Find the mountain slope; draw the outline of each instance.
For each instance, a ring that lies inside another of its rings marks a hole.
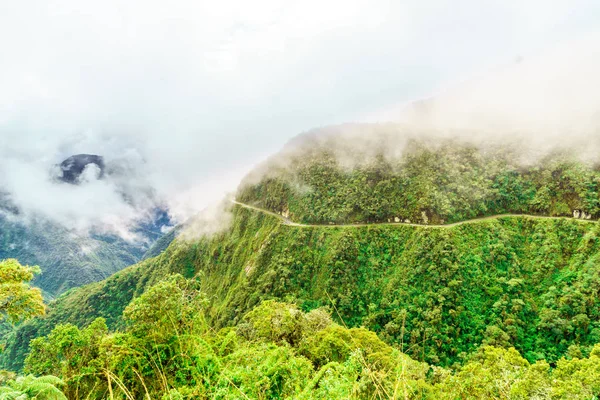
[[[58,225],[45,220],[39,220],[26,225],[0,214],[0,259],[16,258],[24,264],[41,266],[42,274],[35,278],[33,284],[41,288],[47,297],[51,298],[71,288],[76,287],[103,279],[131,264],[137,262],[143,253],[144,249],[116,237],[98,237],[78,236]]]
[[[47,185],[46,190],[52,189],[50,198],[62,207],[84,207],[88,201],[80,199],[73,204],[70,195],[85,192],[93,181],[105,181],[112,185],[137,219],[123,222],[118,234],[114,226],[106,228],[102,221],[79,220],[71,215],[62,217],[46,209],[37,209],[25,203],[12,193],[0,191],[0,259],[15,258],[26,264],[40,266],[42,272],[32,283],[43,290],[46,298],[53,298],[72,288],[101,280],[124,268],[141,260],[144,254],[163,234],[163,229],[171,224],[170,218],[164,206],[155,199],[151,188],[143,184],[136,185],[138,176],[134,170],[144,166],[136,166],[121,160],[106,162],[102,156],[90,154],[77,154],[50,168],[50,174],[43,179]],[[125,229],[130,238],[135,236],[134,240],[124,240],[122,233]],[[78,229],[82,225],[87,229]],[[105,198],[97,195],[100,200]],[[45,203],[40,199],[40,205]]]
[[[251,174],[242,183],[238,200],[284,214],[299,223],[361,223],[395,221],[436,224],[454,222],[495,214],[522,213],[571,217],[576,209],[594,218],[600,213],[599,192],[600,172],[593,162],[580,162],[574,149],[535,154],[522,147],[491,140],[485,143],[412,130],[402,125],[343,125],[301,135]]]
[[[443,366],[464,362],[482,343],[515,348],[529,360],[545,359],[551,362],[574,350],[586,355],[600,339],[600,271],[597,262],[600,256],[600,225],[592,220],[572,218],[533,218],[526,216],[507,216],[442,227],[393,224],[338,227],[328,223],[385,222],[401,217],[421,224],[443,223],[506,212],[557,215],[597,216],[598,210],[598,173],[593,164],[583,163],[563,151],[525,164],[509,147],[485,148],[459,141],[409,142],[391,155],[392,146],[348,159],[302,138],[301,145],[283,152],[246,179],[237,196],[297,222],[324,223],[328,226],[294,226],[264,212],[232,204],[232,220],[229,229],[209,237],[175,239],[163,252],[97,283],[68,292],[52,304],[48,315],[20,327],[2,355],[3,366],[20,367],[30,339],[49,332],[57,323],[70,322],[85,326],[101,315],[112,329],[122,327],[121,313],[130,300],[144,292],[146,288],[173,273],[199,279],[210,302],[207,314],[216,327],[237,324],[245,313],[267,298],[297,303],[305,311],[323,306],[331,308],[333,316],[349,326],[364,326],[379,333],[380,337],[416,359]]]
[[[459,362],[482,343],[514,346],[530,360],[544,358],[552,361],[565,354],[570,346],[580,346],[584,354],[599,339],[600,281],[596,260],[600,257],[599,227],[596,223],[569,219],[543,220],[520,217],[507,217],[444,229],[395,226],[344,228],[315,227],[303,228],[283,225],[275,218],[236,206],[233,226],[227,233],[192,243],[176,241],[159,256],[121,271],[108,279],[70,292],[53,303],[48,316],[24,325],[17,331],[16,338],[3,354],[5,366],[17,367],[22,361],[28,339],[47,332],[58,323],[68,321],[84,326],[100,315],[114,328],[120,326],[120,314],[131,299],[143,292],[145,288],[172,273],[181,273],[188,277],[198,275],[211,302],[211,319],[220,326],[236,323],[243,314],[264,299],[283,299],[295,302],[306,310],[322,306],[333,307],[335,315],[350,326],[365,326],[378,332],[387,342],[403,346],[408,354],[443,366]]]

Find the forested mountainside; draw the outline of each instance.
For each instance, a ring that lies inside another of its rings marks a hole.
[[[130,300],[171,273],[180,273],[189,278],[199,277],[210,304],[207,315],[218,327],[237,323],[244,314],[265,299],[291,300],[306,311],[322,306],[335,308],[334,317],[350,326],[363,326],[377,332],[387,343],[404,346],[407,354],[434,364],[446,366],[461,362],[482,343],[513,346],[529,361],[545,359],[552,363],[575,347],[585,355],[599,339],[599,309],[597,260],[599,256],[598,225],[594,222],[563,218],[551,219],[533,219],[526,217],[506,217],[448,228],[418,228],[407,226],[387,226],[335,228],[323,227],[304,228],[282,225],[279,220],[256,211],[235,207],[234,226],[224,234],[194,242],[176,241],[159,256],[120,272],[104,281],[71,291],[52,304],[48,316],[21,326],[3,355],[4,362],[19,368],[31,338],[46,333],[58,323],[69,321],[83,327],[101,315],[112,329],[121,327],[121,313]]]
[[[296,222],[311,223],[337,223],[403,221],[427,224],[449,223],[489,215],[508,213],[524,213],[557,216],[572,216],[575,211],[581,218],[596,218],[600,210],[599,195],[600,170],[594,161],[582,162],[576,150],[567,148],[551,151],[527,148],[526,142],[517,144],[491,140],[486,143],[417,131],[400,125],[387,124],[383,125],[343,125],[301,135],[245,179],[238,194],[238,200],[284,214]]]
[[[40,213],[24,212],[10,193],[5,193],[3,188],[0,192],[0,259],[16,258],[23,264],[40,265],[42,273],[36,277],[33,283],[42,289],[48,299],[59,295],[69,289],[101,280],[120,270],[141,260],[144,255],[157,240],[163,236],[163,228],[170,226],[171,222],[167,210],[159,205],[144,211],[138,210],[143,217],[132,226],[130,234],[138,236],[133,240],[126,240],[117,234],[92,228],[87,232],[79,232],[53,220],[51,215],[44,215]],[[74,190],[84,190],[88,183],[82,180],[84,172],[90,167],[97,176],[97,180],[117,175],[121,180],[134,179],[134,175],[129,176],[122,171],[125,167],[117,163],[106,165],[102,156],[87,154],[77,154],[66,159],[59,165],[55,165],[48,177],[53,185],[70,187]],[[135,192],[129,193],[124,184],[119,193],[125,198],[135,196]]]
[[[230,225],[223,231],[207,236],[176,235],[184,226],[170,233],[143,261],[98,282],[68,291],[49,305],[48,314],[20,325],[8,338],[0,359],[3,368],[62,376],[72,399],[87,390],[96,399],[106,395],[111,379],[127,382],[132,398],[170,393],[166,398],[319,398],[318,393],[351,398],[530,398],[588,398],[600,393],[600,363],[598,345],[600,338],[600,226],[595,219],[598,213],[598,169],[564,151],[524,161],[522,152],[503,146],[480,147],[460,140],[406,140],[397,153],[390,145],[375,151],[339,150],[326,139],[301,138],[250,176],[241,184],[236,200],[256,206],[230,205]],[[409,219],[424,226],[401,224],[352,224],[359,222],[395,222]],[[482,217],[491,217],[457,225],[431,226]],[[176,323],[168,319],[169,307],[175,307]],[[145,337],[159,323],[152,344]]]
[[[50,335],[32,340],[30,355],[26,359],[26,371],[35,374],[9,381],[3,389],[14,397],[24,392],[43,395],[36,398],[71,399],[136,398],[187,399],[395,399],[520,398],[587,399],[595,397],[600,389],[600,345],[595,345],[588,358],[576,352],[551,367],[545,360],[529,364],[515,349],[484,345],[465,364],[454,371],[414,360],[380,340],[376,334],[363,328],[350,328],[334,323],[326,309],[316,309],[307,313],[288,303],[266,301],[245,315],[235,327],[216,330],[206,321],[206,298],[198,282],[175,275],[150,288],[126,307],[123,314],[126,325],[122,331],[111,333],[101,317],[82,330],[70,324],[57,326]],[[155,307],[156,300],[161,301],[162,307]]]
[[[222,368],[256,368],[256,377],[264,375],[265,397],[292,396],[314,377],[320,391],[325,389],[321,368],[333,368],[328,362],[339,362],[350,370],[343,373],[336,367],[329,386],[347,384],[346,390],[354,390],[352,381],[373,379],[352,349],[363,349],[380,369],[380,384],[390,390],[402,379],[409,379],[410,396],[420,398],[449,396],[459,390],[486,398],[521,381],[522,390],[550,390],[551,385],[565,386],[555,398],[567,398],[579,387],[581,399],[599,389],[590,381],[582,381],[581,374],[592,378],[599,365],[594,344],[598,342],[600,301],[598,291],[600,275],[596,267],[600,253],[599,226],[594,222],[563,218],[541,219],[506,217],[447,228],[396,226],[352,227],[295,227],[282,224],[280,219],[235,205],[233,226],[225,233],[193,242],[176,240],[160,255],[124,270],[105,280],[72,290],[50,305],[49,315],[21,325],[1,357],[5,367],[21,368],[30,339],[48,334],[57,324],[69,322],[81,327],[94,326],[78,340],[73,327],[56,331],[28,362],[30,372],[75,374],[79,367],[64,368],[56,361],[80,352],[69,345],[71,339],[79,346],[99,346],[96,317],[105,317],[108,330],[134,330],[144,337],[155,328],[142,328],[123,314],[128,304],[173,273],[183,274],[202,296],[201,307],[182,314],[191,317],[202,309],[202,318],[216,333],[221,327],[234,326],[236,334],[226,330],[208,341],[209,348],[226,358],[221,365],[212,358],[197,374],[217,373]],[[282,327],[283,333],[258,333],[259,340],[247,331],[248,312],[270,298],[293,303],[305,312],[325,307],[338,324],[375,331],[383,343],[365,331],[348,332],[332,327],[314,337],[321,341],[305,343],[301,331],[293,344],[288,336],[301,327],[282,325],[271,314],[255,311],[255,318],[267,318],[259,328]],[[108,339],[102,350],[81,351],[88,356],[116,357],[118,348],[134,357],[121,346],[143,345],[139,340],[121,342],[119,338]],[[192,399],[202,389],[208,399],[218,381],[184,378],[174,372],[185,365],[174,361],[173,377],[204,388],[188,389]],[[146,319],[173,303],[149,291],[140,315]],[[231,378],[248,393],[260,393],[247,369],[232,372]],[[118,358],[113,366],[125,380],[127,362],[140,362]],[[378,359],[395,348],[425,365],[390,352],[384,367]],[[128,377],[131,390],[144,390],[136,377]],[[86,383],[72,374],[72,390]],[[492,382],[500,376],[514,376],[510,382]],[[457,375],[437,367],[458,367]],[[85,379],[107,382],[93,374]],[[151,378],[154,370],[145,378],[159,383],[159,377]],[[106,353],[108,342],[118,347]],[[267,369],[284,376],[270,376]],[[310,362],[301,369],[306,356]],[[408,377],[400,371],[413,371]],[[255,351],[245,346],[259,346]]]
[[[136,245],[114,236],[100,236],[90,237],[86,235],[76,235],[59,225],[43,219],[25,224],[15,220],[0,213],[0,259],[15,258],[25,264],[42,266],[42,273],[34,280],[34,284],[42,289],[47,297],[52,298],[71,288],[80,286],[103,279],[131,264],[136,263],[141,257],[145,250],[143,246]]]

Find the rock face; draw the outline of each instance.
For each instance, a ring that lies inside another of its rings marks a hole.
[[[103,157],[98,155],[84,154],[77,154],[79,155],[74,155],[64,160],[59,166],[63,174],[59,178],[61,181],[72,184],[77,184],[82,173],[88,165],[93,164],[99,168],[100,172],[98,177],[99,179],[103,177],[105,170],[105,165]]]
[[[575,209],[574,211],[573,209],[573,218],[580,219],[590,220],[592,217],[592,215],[582,210]]]

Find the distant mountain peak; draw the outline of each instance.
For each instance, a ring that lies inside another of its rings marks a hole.
[[[61,181],[72,184],[78,184],[82,175],[88,166],[95,165],[99,171],[97,173],[97,178],[99,179],[103,177],[105,172],[105,163],[102,156],[90,154],[78,154],[69,157],[61,162],[59,166],[62,174],[59,178]]]

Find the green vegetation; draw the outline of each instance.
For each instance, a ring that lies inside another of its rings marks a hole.
[[[328,225],[301,227],[282,224],[281,219],[260,211],[232,205],[231,227],[221,233],[188,241],[167,236],[146,259],[99,282],[67,291],[50,304],[47,315],[21,324],[9,335],[0,359],[2,367],[31,374],[59,376],[67,398],[161,398],[165,399],[208,398],[357,398],[443,398],[556,399],[600,397],[600,223],[586,219],[600,215],[597,168],[558,153],[523,164],[522,153],[502,147],[479,148],[455,141],[407,141],[404,154],[392,156],[381,148],[369,154],[339,145],[336,137],[315,142],[312,138],[268,164],[267,174],[248,177],[237,198],[290,217],[293,221]],[[527,216],[506,216],[443,228],[400,225],[330,226],[329,223],[380,222],[409,219],[417,223],[446,223],[505,213],[558,216],[549,220]],[[571,218],[576,209],[584,218]]]
[[[4,320],[3,330],[11,330],[6,328],[10,323],[14,323],[44,314],[45,309],[40,289],[29,287],[29,283],[35,274],[39,273],[39,267],[22,266],[16,259],[9,259],[0,262],[0,321]],[[65,396],[57,387],[65,384],[59,379],[53,376],[36,377],[32,375],[18,377],[13,373],[5,371],[0,371],[0,400],[25,400],[29,399],[48,400],[66,400]]]
[[[183,229],[185,225],[177,225],[171,229],[165,234],[156,240],[144,254],[141,260],[145,260],[149,258],[156,257],[165,250]]]
[[[398,145],[388,145],[382,133],[376,130],[372,139],[381,147],[343,146],[339,143],[352,142],[355,138],[336,135],[306,139],[303,143],[275,157],[258,172],[253,173],[245,180],[238,195],[238,200],[290,216],[293,221],[307,223],[337,223],[403,221],[407,220],[418,223],[449,223],[490,215],[509,213],[521,213],[557,216],[572,216],[577,209],[595,218],[600,215],[600,171],[596,166],[580,162],[567,152],[555,153],[524,163],[524,152],[504,146],[489,146],[481,148],[467,142],[446,139],[430,140],[410,140],[402,146],[403,154],[390,154],[390,148],[397,149]]]
[[[5,385],[0,387],[0,400],[27,400],[31,399],[40,400],[67,400],[67,398],[59,388],[64,386],[64,382],[58,378],[51,376],[47,376],[35,377],[32,375],[18,377],[14,377],[6,373],[5,376],[0,376],[0,384]]]
[[[30,287],[29,282],[33,279],[34,275],[40,272],[39,267],[22,266],[16,259],[8,259],[0,262],[0,321],[7,318],[12,324],[35,316],[44,315],[45,309],[40,289]]]
[[[14,221],[2,214],[0,205],[0,259],[15,258],[24,263],[41,266],[41,274],[34,279],[33,284],[41,288],[46,298],[53,298],[69,289],[104,279],[114,273],[138,261],[141,257],[144,250],[113,237],[77,237],[63,227],[48,221],[37,220],[25,225]]]
[[[97,319],[88,328],[80,329],[72,325],[59,325],[47,336],[32,341],[30,354],[26,361],[26,370],[35,374],[54,374],[63,377],[67,397],[73,399],[125,399],[146,398],[179,399],[325,399],[490,398],[526,398],[585,399],[600,393],[600,346],[595,346],[589,357],[573,356],[560,360],[553,369],[543,360],[530,365],[515,349],[484,346],[478,349],[464,366],[452,371],[416,361],[381,341],[374,333],[362,328],[347,328],[334,323],[326,310],[318,309],[305,313],[292,304],[266,301],[245,315],[235,327],[214,331],[207,323],[207,297],[200,289],[201,281],[176,275],[152,287],[126,307],[124,314],[125,330],[110,334],[103,319]]]
[[[336,320],[351,327],[363,326],[378,333],[385,342],[398,347],[413,358],[441,366],[461,365],[482,344],[514,347],[530,362],[545,359],[551,364],[575,349],[586,357],[599,340],[600,286],[597,261],[600,256],[600,227],[597,223],[567,219],[532,219],[525,217],[507,217],[444,229],[418,228],[406,226],[382,226],[347,228],[299,228],[282,225],[276,218],[235,206],[233,227],[226,233],[192,242],[176,241],[161,255],[120,272],[108,279],[65,294],[52,304],[47,317],[21,325],[2,356],[4,365],[19,369],[26,352],[29,339],[49,333],[58,323],[71,322],[80,327],[88,325],[97,317],[104,317],[110,329],[125,327],[121,315],[129,302],[168,274],[179,273],[189,278],[201,277],[203,291],[207,296],[207,318],[216,328],[236,325],[242,316],[264,300],[277,299],[293,302],[306,311],[321,307],[333,307]]]

